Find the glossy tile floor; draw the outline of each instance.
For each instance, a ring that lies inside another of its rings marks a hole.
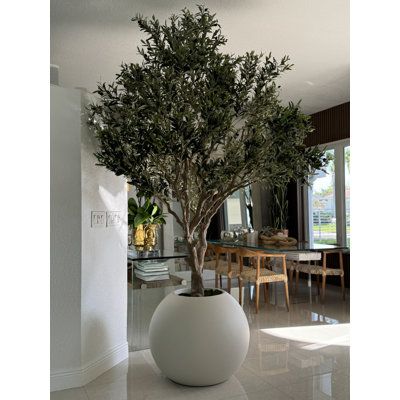
[[[270,293],[277,305],[266,304],[260,298],[260,312],[255,314],[254,303],[250,302],[252,292],[246,287],[245,304],[244,309],[248,318],[251,331],[250,347],[246,358],[240,370],[228,381],[222,384],[210,387],[195,388],[178,385],[165,378],[156,366],[149,350],[131,352],[129,359],[119,364],[82,388],[53,392],[50,400],[131,400],[158,399],[201,400],[212,399],[255,400],[259,399],[268,400],[296,399],[301,400],[349,399],[350,350],[349,345],[349,295],[344,303],[341,299],[339,287],[328,287],[325,305],[318,304],[318,297],[312,296],[312,303],[309,302],[309,293],[306,282],[302,282],[298,295],[292,297],[291,311],[287,312],[284,306],[282,288],[278,286],[275,293]]]

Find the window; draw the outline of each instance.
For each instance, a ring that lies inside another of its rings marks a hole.
[[[328,150],[325,154],[330,160],[325,172],[319,171],[317,175],[314,177],[311,189],[312,199],[311,197],[312,220],[312,237],[314,243],[325,244],[335,244],[337,240],[336,213],[335,200],[335,171],[334,166],[335,154],[334,150]]]
[[[345,140],[325,145],[326,149],[325,155],[330,160],[324,171],[317,171],[315,175],[310,179],[311,186],[303,190],[304,196],[304,203],[307,207],[304,211],[305,221],[309,221],[306,227],[306,238],[311,244],[315,243],[320,244],[329,244],[350,245],[350,148],[349,141]]]
[[[346,225],[346,245],[350,247],[350,146],[346,146],[344,149],[344,155],[345,183],[345,205]]]

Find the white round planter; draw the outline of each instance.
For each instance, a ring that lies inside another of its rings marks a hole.
[[[217,384],[226,381],[239,369],[245,358],[248,350],[250,334],[248,322],[242,308],[232,296],[219,288],[222,293],[218,295],[203,297],[193,297],[179,296],[180,293],[188,292],[188,289],[180,289],[166,296],[154,312],[149,329],[150,348],[156,364],[167,377],[178,383],[191,386],[205,386]]]

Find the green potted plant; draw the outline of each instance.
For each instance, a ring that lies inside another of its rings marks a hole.
[[[137,251],[142,251],[153,250],[157,243],[157,230],[160,225],[166,223],[165,216],[159,206],[149,198],[143,200],[140,196],[138,199],[139,205],[134,198],[128,198],[128,225],[133,229],[132,236],[132,241]]]
[[[212,218],[230,194],[255,182],[262,182],[271,187],[287,180],[305,179],[323,164],[321,151],[317,147],[307,148],[303,142],[312,129],[310,118],[301,112],[299,104],[284,104],[280,101],[277,80],[282,73],[291,69],[287,55],[279,61],[269,55],[248,52],[241,56],[221,52],[227,41],[215,16],[206,7],[200,6],[196,12],[185,9],[178,15],[173,15],[164,24],[154,17],[149,19],[139,15],[132,19],[146,36],[138,50],[143,59],[141,63],[123,63],[114,83],[100,83],[96,92],[98,100],[89,106],[89,123],[98,141],[99,149],[96,155],[99,164],[119,175],[123,175],[140,192],[153,194],[182,227],[187,245],[188,260],[191,270],[191,290],[169,294],[161,303],[153,315],[150,326],[150,346],[154,359],[164,374],[176,382],[191,385],[212,385],[228,379],[240,366],[246,355],[249,342],[249,329],[246,317],[234,298],[220,289],[204,289],[202,274],[207,245],[206,234]],[[171,206],[171,201],[177,201],[182,210],[178,215]]]
[[[271,190],[272,201],[271,208],[271,212],[272,228],[276,230],[277,232],[281,232],[284,236],[288,237],[289,232],[287,228],[288,212],[287,187],[287,185],[280,185],[278,186],[274,186]]]

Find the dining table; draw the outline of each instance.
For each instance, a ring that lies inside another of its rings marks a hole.
[[[312,261],[316,264],[321,258],[323,251],[334,250],[340,250],[345,253],[349,251],[348,247],[335,244],[327,244],[304,242],[298,242],[293,246],[264,244],[260,239],[245,240],[237,238],[223,238],[225,239],[213,240],[208,240],[209,243],[216,245],[235,247],[241,247],[263,251],[267,253],[274,253],[285,254],[287,260],[299,262],[306,262],[310,265]],[[312,278],[310,272],[308,275],[307,285],[309,289],[309,302],[312,303]]]

